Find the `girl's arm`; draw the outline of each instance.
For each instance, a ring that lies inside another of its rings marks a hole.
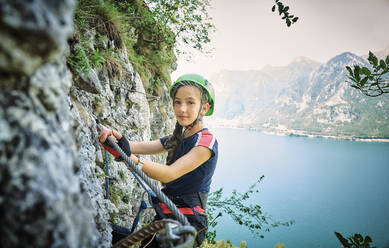
[[[142,161],[143,165],[142,169],[145,174],[150,177],[164,183],[167,183],[174,180],[195,169],[206,161],[211,157],[211,150],[205,147],[200,146],[196,146],[190,150],[187,154],[183,156],[169,166],[154,162],[150,161]],[[133,163],[139,163],[138,158],[132,155],[131,159],[135,162]]]
[[[152,141],[132,142],[131,140],[130,144],[131,150],[134,154],[157,154],[162,152],[166,152],[161,143],[160,140],[154,140]]]
[[[195,169],[206,161],[211,157],[211,150],[205,147],[201,146],[197,146],[192,148],[189,152],[177,160],[169,166],[154,162],[150,161],[142,161],[143,165],[142,169],[145,174],[152,178],[162,182],[167,183],[174,180]],[[139,154],[152,154],[159,153],[165,151],[160,141],[155,139],[154,141],[142,142],[131,142],[130,144],[132,153]],[[108,129],[104,127],[103,128],[99,135],[99,140],[103,143],[108,136],[112,136],[117,139],[121,139],[122,135],[116,131]],[[134,163],[139,164],[139,159],[135,156],[131,154],[130,158]]]
[[[160,141],[161,140],[153,140],[155,141],[134,142],[129,142],[130,144],[131,152],[135,154],[155,154],[163,152],[167,151],[163,148],[163,147]],[[108,136],[112,136],[115,140],[119,140],[121,137],[122,139],[122,134],[114,130],[109,129],[103,126],[102,125],[102,129],[98,137],[101,143],[104,143]]]

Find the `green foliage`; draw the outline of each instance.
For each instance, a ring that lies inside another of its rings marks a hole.
[[[170,78],[169,69],[171,65],[176,59],[173,50],[175,43],[171,31],[162,28],[161,24],[155,19],[153,14],[144,1],[138,0],[132,1],[112,1],[118,11],[123,15],[121,23],[121,33],[123,33],[123,40],[131,61],[146,87],[149,88],[148,93],[156,95],[161,85],[153,84],[147,85],[145,83],[153,80],[149,80],[155,76],[161,79],[152,81],[154,82],[170,84]]]
[[[126,176],[124,171],[122,170],[120,170],[119,173],[121,179],[124,180],[126,179]]]
[[[347,239],[343,237],[340,233],[336,232],[334,232],[336,236],[344,248],[376,248],[375,246],[371,246],[372,240],[368,234],[364,239],[363,236],[360,234],[354,234],[354,235],[347,238]]]
[[[106,63],[107,57],[114,56],[114,47],[107,47],[107,41],[112,40],[118,48],[121,46],[121,38],[115,21],[110,19],[111,17],[116,15],[112,7],[104,1],[92,0],[79,0],[74,15],[75,31],[70,41],[70,53],[67,59],[67,63],[74,73],[78,73],[81,72],[87,75],[90,68],[101,68]]]
[[[83,47],[78,46],[77,48],[76,46],[74,53],[69,55],[67,58],[67,62],[73,70],[80,71],[88,75],[88,69],[91,68],[89,61],[85,52],[82,48]]]
[[[211,3],[207,0],[167,0],[163,1],[157,0],[146,0],[153,19],[160,24],[163,35],[158,36],[159,39],[164,39],[175,44],[176,54],[182,54],[186,47],[192,48],[201,52],[210,52],[206,48],[206,44],[210,43],[210,39],[209,34],[215,30],[214,26],[211,22],[211,18],[208,14],[208,9]],[[183,45],[181,50],[179,45]]]
[[[162,82],[170,84],[170,77],[168,73],[168,68],[175,59],[174,53],[165,47],[161,47],[159,43],[148,55],[142,51],[148,48],[147,44],[140,44],[140,36],[136,33],[147,33],[140,31],[142,25],[134,21],[146,19],[147,8],[142,0],[132,1],[98,0],[79,0],[74,16],[75,32],[70,42],[71,52],[68,58],[68,64],[73,72],[82,72],[87,74],[88,68],[104,67],[112,78],[117,76],[121,77],[123,68],[118,57],[119,50],[125,47],[130,60],[138,73],[140,74],[144,84],[148,82],[149,78],[155,75],[162,78]],[[134,10],[141,9],[144,10],[140,15]],[[164,61],[160,60],[163,56]]]
[[[163,84],[169,86],[171,81],[170,74],[171,66],[176,60],[176,54],[186,54],[188,46],[192,49],[207,53],[207,46],[210,42],[209,34],[214,31],[214,27],[208,14],[209,0],[167,0],[163,1],[151,0],[79,0],[74,14],[75,32],[71,46],[71,53],[68,59],[68,63],[75,73],[79,71],[86,73],[91,68],[104,66],[104,68],[109,67],[108,72],[112,71],[117,75],[121,75],[120,71],[121,67],[114,59],[116,50],[125,46],[131,62],[135,69],[140,75],[148,95],[160,96]],[[112,51],[105,52],[108,46]]]
[[[99,50],[97,47],[90,55],[90,61],[92,66],[95,67],[102,67],[102,66],[105,61],[105,53],[103,51],[99,51]]]
[[[102,173],[95,175],[99,178],[105,178],[106,176],[106,174],[105,173]]]
[[[190,49],[187,47],[206,53],[208,52],[205,45],[210,42],[209,33],[214,31],[214,27],[211,23],[207,11],[209,5],[208,1],[200,0],[168,0],[164,1],[150,0],[137,0],[133,1],[114,1],[122,13],[126,13],[127,20],[129,20],[134,30],[134,35],[138,39],[134,42],[126,42],[131,61],[136,69],[140,74],[143,82],[148,82],[149,84],[145,86],[147,93],[158,96],[161,94],[162,84],[170,85],[170,67],[176,59],[176,55],[187,55],[189,59]]]
[[[209,207],[208,208],[208,222],[209,220],[208,230],[206,236],[207,241],[210,243],[216,243],[216,232],[215,228],[217,224],[216,219],[222,216],[222,212],[220,212],[216,215],[218,216],[213,216],[214,210]],[[209,196],[212,197],[212,195]],[[212,232],[211,230],[212,228]]]
[[[229,240],[223,241],[225,240],[220,240],[216,242],[212,243],[207,240],[204,240],[204,241],[200,247],[203,248],[238,248],[238,247],[232,245],[232,244]],[[244,241],[242,241],[239,246],[239,248],[243,248],[247,248],[246,242]]]
[[[144,220],[144,222],[142,217],[143,217],[141,214],[140,219],[140,223],[142,223],[142,228],[149,225],[151,222],[151,220]]]
[[[275,248],[285,248],[286,247],[285,244],[282,244],[278,242],[274,247]]]
[[[95,34],[97,39],[94,45],[98,46],[100,42],[104,42],[109,40],[114,42],[114,47],[121,48],[123,44],[122,37],[120,33],[121,25],[121,21],[124,17],[115,7],[110,1],[106,0],[79,0],[74,14],[75,32],[74,38],[82,42],[86,39],[93,34]],[[84,45],[90,45],[89,43]]]
[[[114,156],[110,153],[108,153],[108,161],[110,165],[114,160]],[[105,167],[104,170],[106,169]]]
[[[370,50],[368,60],[372,68],[362,67],[358,65],[354,65],[352,69],[350,66],[345,66],[349,74],[348,79],[350,80],[347,82],[351,83],[351,87],[355,88],[361,91],[365,95],[371,97],[376,97],[381,95],[385,93],[389,93],[389,54],[384,61],[383,59],[379,60]]]
[[[127,204],[130,202],[131,196],[127,194],[123,195],[121,198],[122,202],[126,203]]]
[[[122,194],[120,191],[120,189],[114,184],[110,184],[109,191],[110,201],[116,206],[117,206],[121,203],[123,195]]]
[[[300,18],[293,15],[292,15],[288,12],[290,8],[289,6],[285,6],[283,3],[278,0],[275,0],[275,5],[273,5],[272,10],[274,13],[277,7],[279,15],[283,15],[282,18],[286,23],[289,28],[292,24],[295,24],[298,20]]]
[[[262,231],[269,232],[271,228],[282,226],[291,226],[295,221],[282,222],[274,221],[270,215],[263,213],[260,205],[248,203],[248,199],[252,199],[253,194],[260,192],[257,187],[264,177],[265,176],[261,176],[255,183],[251,185],[247,191],[243,193],[237,192],[235,189],[229,197],[223,197],[223,189],[221,188],[210,194],[207,205],[208,205],[207,209],[209,218],[209,230],[207,233],[207,239],[211,242],[215,242],[216,231],[214,229],[217,224],[216,220],[222,213],[226,213],[232,218],[234,222],[247,228],[257,237],[264,238]],[[219,213],[215,216],[216,212],[220,212]]]
[[[88,76],[90,68],[102,67],[106,60],[106,57],[113,53],[111,49],[99,50],[99,48],[94,49],[89,46],[95,42],[90,39],[85,39],[84,37],[80,44],[75,46],[72,53],[70,53],[66,60],[71,69],[76,72],[81,72]]]

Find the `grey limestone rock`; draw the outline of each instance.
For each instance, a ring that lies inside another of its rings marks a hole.
[[[67,40],[73,28],[72,13],[75,1],[71,0],[52,1],[46,0],[0,0],[0,205],[0,242],[2,247],[111,247],[111,224],[115,223],[129,228],[139,208],[140,200],[144,195],[143,190],[123,163],[110,160],[110,199],[105,199],[105,188],[104,153],[97,140],[97,132],[93,116],[97,116],[107,127],[118,130],[134,141],[158,138],[172,131],[173,127],[171,105],[166,86],[159,99],[148,100],[141,78],[130,63],[125,47],[114,47],[122,67],[121,73],[114,76],[105,68],[91,68],[90,73],[77,83],[66,66],[65,59],[67,48]],[[151,221],[154,213],[150,208],[143,216],[139,226]],[[150,156],[144,158],[164,162],[165,156]]]
[[[100,235],[96,227],[92,202],[81,186],[78,174],[79,164],[71,126],[72,121],[67,96],[71,83],[71,75],[65,65],[63,55],[67,37],[72,29],[72,8],[75,1],[37,1],[0,1],[0,8],[0,64],[1,80],[0,103],[0,234],[2,247],[98,247]]]
[[[65,50],[67,42],[67,38],[73,29],[72,12],[75,2],[74,0],[63,0],[59,1],[43,0],[0,0],[0,35],[1,39],[0,48],[0,71],[10,74],[16,73],[19,74],[32,75],[41,64],[60,55]]]
[[[3,247],[89,247],[95,244],[98,234],[93,219],[93,213],[90,200],[82,191],[76,172],[78,168],[74,143],[69,127],[70,120],[69,109],[61,108],[66,105],[66,93],[61,90],[61,85],[69,85],[70,76],[60,79],[61,71],[61,65],[53,63],[42,66],[30,80],[31,85],[27,93],[13,90],[6,91],[2,90],[0,94],[0,123],[1,128],[0,151],[0,168],[1,172],[0,207],[1,211],[0,224],[1,242]]]

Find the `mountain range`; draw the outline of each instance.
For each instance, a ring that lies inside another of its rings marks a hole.
[[[357,90],[351,87],[347,79],[348,73],[345,67],[358,64],[369,67],[369,63],[363,56],[359,56],[349,52],[345,52],[334,57],[322,64],[305,57],[297,57],[286,66],[279,67],[267,66],[260,70],[242,71],[222,71],[216,74],[210,80],[215,86],[216,95],[215,118],[211,121],[211,125],[248,128],[271,132],[287,134],[329,136],[353,138],[389,138],[389,95],[385,94],[378,97],[367,97]]]

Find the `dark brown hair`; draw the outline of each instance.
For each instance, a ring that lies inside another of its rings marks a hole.
[[[176,124],[173,134],[168,137],[165,144],[165,149],[167,149],[168,153],[167,159],[166,161],[167,165],[169,165],[173,163],[174,155],[175,155],[175,151],[178,147],[182,140],[183,136],[183,128],[177,121]]]

